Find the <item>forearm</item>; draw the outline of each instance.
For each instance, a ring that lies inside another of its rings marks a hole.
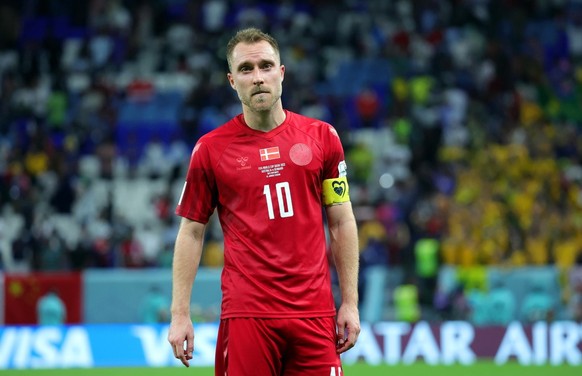
[[[354,216],[350,215],[342,218],[330,226],[331,243],[330,244],[338,276],[341,293],[342,303],[358,305],[358,285],[359,263],[359,257],[357,227]]]
[[[203,241],[203,230],[191,231],[192,222],[183,221],[177,237],[174,252],[172,275],[172,302],[171,309],[172,315],[190,315],[190,304],[192,287],[198,270],[202,251]]]

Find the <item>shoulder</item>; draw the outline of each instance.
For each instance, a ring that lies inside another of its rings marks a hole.
[[[290,118],[290,124],[296,128],[310,134],[319,136],[318,138],[330,136],[338,137],[338,133],[332,125],[324,121],[318,119],[305,116],[294,112],[288,111],[288,116],[292,117]]]
[[[202,147],[211,150],[218,150],[223,149],[241,135],[240,129],[237,123],[237,119],[236,117],[200,137],[195,147],[195,151]]]
[[[201,136],[200,140],[207,142],[217,142],[224,139],[228,139],[234,137],[240,133],[237,123],[239,122],[238,117],[235,117],[223,124],[209,132]]]

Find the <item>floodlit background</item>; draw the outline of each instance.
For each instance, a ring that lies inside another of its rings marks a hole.
[[[183,184],[191,150],[197,139],[242,110],[226,79],[225,44],[238,28],[257,26],[279,39],[282,61],[286,66],[283,100],[285,108],[327,121],[336,127],[344,143],[353,203],[360,231],[362,336],[357,346],[345,355],[343,363],[385,367],[415,367],[410,363],[462,367],[486,364],[518,372],[556,374],[582,363],[582,2],[575,0],[466,0],[420,1],[307,0],[303,1],[153,0],[3,0],[0,7],[0,304],[0,369],[103,367],[156,367],[176,365],[166,341],[173,246],[179,220],[173,213]],[[192,314],[200,341],[195,358],[199,365],[212,366],[216,322],[220,311],[220,272],[223,260],[222,234],[215,218],[208,229],[200,274],[193,289]]]

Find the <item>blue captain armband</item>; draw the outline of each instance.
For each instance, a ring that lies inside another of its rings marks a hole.
[[[346,176],[336,178],[323,180],[323,202],[325,206],[339,204],[350,201],[349,192],[349,188]]]

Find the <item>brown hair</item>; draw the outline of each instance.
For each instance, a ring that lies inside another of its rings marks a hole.
[[[238,31],[230,40],[227,45],[226,54],[229,70],[232,71],[232,56],[234,48],[240,43],[252,44],[263,41],[267,41],[273,48],[276,54],[279,56],[279,49],[278,42],[271,35],[267,34],[256,28],[250,27]]]

